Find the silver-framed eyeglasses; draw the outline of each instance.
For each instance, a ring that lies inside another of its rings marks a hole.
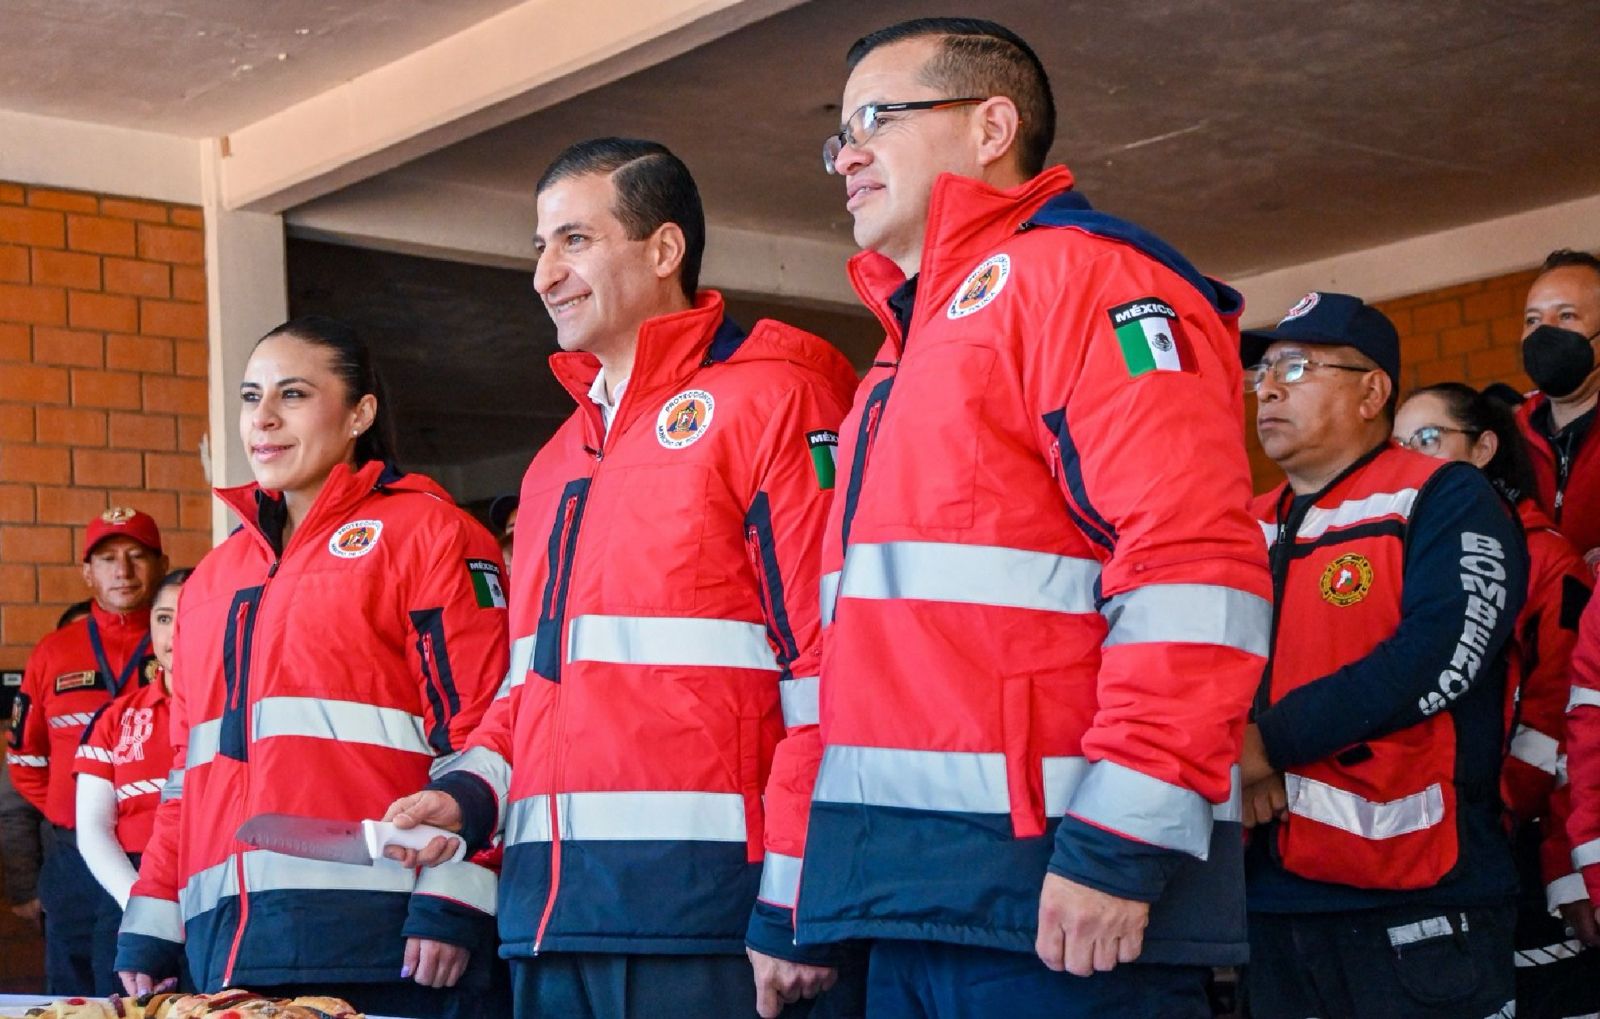
[[[1290,385],[1301,382],[1309,368],[1324,368],[1365,373],[1376,369],[1362,366],[1325,362],[1298,355],[1280,357],[1270,362],[1262,362],[1245,370],[1244,377],[1245,391],[1254,394],[1269,376],[1279,384]]]
[[[1402,448],[1429,455],[1437,454],[1442,444],[1443,438],[1446,434],[1459,434],[1475,437],[1481,434],[1481,430],[1456,428],[1447,426],[1426,425],[1413,432],[1410,437],[1395,440]]]
[[[823,145],[823,156],[826,173],[836,174],[835,161],[846,144],[858,148],[866,144],[883,124],[885,114],[942,109],[985,102],[988,97],[962,97],[930,100],[886,103],[868,103],[857,108],[844,123],[838,132],[827,137]]]

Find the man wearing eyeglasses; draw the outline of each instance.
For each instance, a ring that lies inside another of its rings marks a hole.
[[[1517,875],[1499,823],[1506,643],[1526,592],[1526,552],[1516,520],[1477,468],[1400,448],[1390,442],[1400,357],[1398,335],[1383,314],[1349,295],[1313,291],[1271,330],[1246,333],[1241,347],[1247,386],[1257,397],[1257,431],[1266,452],[1285,472],[1288,480],[1253,506],[1268,543],[1276,597],[1271,656],[1256,697],[1242,760],[1251,959],[1245,982],[1251,1014],[1262,1019],[1311,1015],[1441,1017],[1514,1014],[1513,926]]]
[[[767,877],[749,936],[759,981],[785,994],[784,946],[861,939],[871,942],[868,1014],[900,1016],[1210,1016],[1204,985],[1211,966],[1243,961],[1242,839],[1231,776],[1267,641],[1270,591],[1259,533],[1250,520],[1236,341],[1238,297],[1140,228],[1091,209],[1064,166],[1044,166],[1055,123],[1048,81],[1036,55],[1018,36],[988,21],[933,18],[874,31],[851,49],[842,129],[824,145],[827,169],[839,175],[860,248],[849,274],[889,334],[840,431],[839,478],[824,541],[821,745],[810,806],[768,796]],[[798,761],[793,738],[780,748],[774,773]]]

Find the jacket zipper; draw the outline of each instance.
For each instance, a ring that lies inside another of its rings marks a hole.
[[[249,917],[249,900],[243,852],[235,852],[235,860],[240,909],[239,918],[222,981],[224,986],[231,984]],[[252,639],[252,656],[245,666],[240,678],[239,688],[235,691],[236,707],[243,712],[246,748],[253,743],[253,722],[246,680],[254,671],[254,659],[260,648]],[[281,553],[269,566],[256,601],[250,632],[253,638],[255,626],[261,618],[267,590],[276,574],[282,559]],[[249,803],[249,782],[250,772],[248,767],[242,770],[244,787],[240,792],[241,802]],[[242,642],[244,634],[240,633],[235,637]],[[236,648],[236,660],[242,647]]]
[[[547,807],[550,829],[551,863],[549,890],[536,932],[532,952],[536,957],[540,952],[559,891],[561,868],[561,831],[559,808],[564,759],[561,748],[565,720],[562,685],[557,682],[554,694],[557,701],[554,712],[552,778],[549,789]],[[581,521],[575,518],[579,497],[575,494],[567,499],[563,507],[562,532],[558,546],[558,562],[552,565],[555,577],[545,615],[555,620],[556,602],[563,587],[569,585],[581,531]],[[604,456],[603,448],[609,438],[609,431],[602,438],[601,448],[584,447],[595,460],[590,475],[590,483],[583,495],[585,501],[592,497]],[[566,642],[565,605],[562,619],[557,621],[558,656],[565,658],[565,649],[558,645]]]

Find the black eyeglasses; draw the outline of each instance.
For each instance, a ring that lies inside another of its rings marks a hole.
[[[1300,382],[1309,368],[1325,368],[1364,373],[1379,369],[1320,361],[1299,355],[1290,355],[1280,357],[1270,362],[1263,362],[1244,370],[1245,391],[1254,394],[1269,376],[1280,384],[1294,384]]]
[[[829,136],[823,144],[824,169],[831,174],[837,173],[835,160],[846,145],[859,148],[867,143],[885,122],[882,118],[884,114],[944,109],[985,102],[988,97],[964,97],[918,101],[865,104],[854,111],[837,133]]]
[[[1444,435],[1452,433],[1475,437],[1483,433],[1479,429],[1464,429],[1445,426],[1427,425],[1417,429],[1409,438],[1395,440],[1401,447],[1428,455],[1434,455],[1439,451]]]

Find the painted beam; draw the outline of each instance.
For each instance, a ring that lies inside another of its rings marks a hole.
[[[494,127],[555,104],[708,43],[728,33],[803,2],[791,0],[526,0],[469,28],[229,133],[224,140],[221,193],[226,208],[278,213]]]

